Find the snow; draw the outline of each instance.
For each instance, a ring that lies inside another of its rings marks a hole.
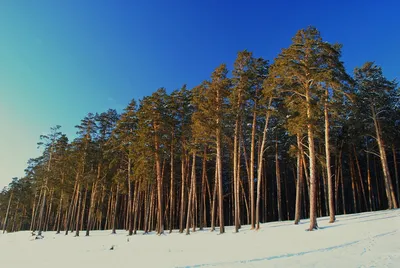
[[[381,211],[339,216],[334,224],[329,224],[327,217],[318,219],[319,230],[311,232],[305,231],[308,226],[308,220],[302,220],[300,225],[295,225],[290,221],[262,224],[259,231],[250,230],[248,226],[243,226],[239,233],[233,233],[233,227],[227,227],[225,234],[221,235],[208,229],[186,235],[175,232],[159,236],[153,233],[146,235],[127,236],[127,231],[119,230],[115,236],[108,231],[92,231],[90,237],[85,237],[83,231],[80,237],[74,237],[72,233],[67,236],[53,232],[44,232],[44,238],[35,240],[30,231],[25,231],[0,235],[0,267],[27,267],[32,268],[63,267],[76,268],[85,266],[98,268],[127,267],[400,267],[400,210]]]

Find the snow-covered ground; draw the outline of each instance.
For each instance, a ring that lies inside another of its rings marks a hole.
[[[131,267],[287,267],[400,267],[400,210],[390,210],[378,212],[355,214],[337,217],[337,222],[329,225],[327,217],[318,219],[320,230],[307,233],[308,220],[303,220],[300,225],[295,226],[292,222],[275,222],[264,224],[259,231],[250,231],[248,226],[244,226],[236,235],[231,227],[226,228],[226,233],[222,235],[208,230],[198,231],[188,236],[175,232],[161,236],[153,234],[128,237],[126,231],[120,231],[115,235],[111,235],[109,231],[92,231],[90,237],[75,237],[71,234],[67,236],[50,232],[44,233],[44,239],[33,240],[30,231],[0,235],[0,267],[9,268],[28,268],[66,267],[70,268],[87,267],[106,268]]]

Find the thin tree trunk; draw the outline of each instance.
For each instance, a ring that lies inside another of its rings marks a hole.
[[[46,178],[44,183],[43,192],[42,203],[40,209],[39,217],[38,232],[38,236],[42,235],[43,225],[43,221],[45,206],[46,201],[47,187],[47,178]]]
[[[62,209],[64,194],[63,190],[61,190],[61,194],[59,204],[58,214],[59,214],[57,222],[57,229],[56,234],[59,234],[61,230],[61,225],[62,213]]]
[[[128,230],[128,234],[130,237],[133,233],[133,217],[134,203],[132,195],[133,188],[132,190],[131,170],[131,159],[129,154],[128,156],[127,176],[128,190],[128,203],[127,210],[126,215],[127,213]]]
[[[175,199],[174,174],[174,145],[174,138],[171,139],[171,147],[170,166],[170,202],[169,221],[169,233],[172,233],[174,218],[174,207]],[[172,132],[173,137],[174,137],[174,134]]]
[[[278,217],[278,221],[282,221],[283,218],[282,213],[282,201],[281,184],[280,169],[279,165],[278,146],[277,137],[276,135],[275,142],[275,164],[276,178],[277,196],[277,203]]]
[[[181,197],[180,216],[180,227],[179,232],[182,233],[184,228],[184,224],[185,206],[186,202],[185,201],[185,192],[186,184],[185,186],[186,180],[186,175],[185,170],[186,172],[185,155],[185,151],[183,148],[181,163]]]
[[[133,234],[136,234],[138,225],[139,213],[141,211],[140,204],[140,200],[141,196],[140,193],[140,189],[141,183],[137,181],[136,180],[135,187],[134,201],[133,212],[134,215],[133,220]]]
[[[309,231],[311,231],[318,228],[317,221],[317,189],[316,166],[316,162],[315,149],[314,140],[313,125],[309,122],[307,124],[308,143],[309,153],[310,162],[309,160],[310,184],[310,224]],[[309,88],[307,88],[306,92],[307,117],[310,122],[312,118],[311,111],[311,102]]]
[[[243,199],[246,210],[247,220],[247,222],[250,222],[250,210],[248,202],[245,191],[244,187],[243,182],[241,179],[239,182],[240,189],[241,187],[242,199]]]
[[[3,225],[3,234],[4,234],[6,230],[10,210],[12,198],[13,196],[13,192],[11,192],[10,195],[8,204],[6,214]]]
[[[158,133],[158,126],[154,126],[155,136],[154,134],[155,150],[155,163],[156,167],[157,185],[157,203],[158,207],[157,212],[157,220],[158,224],[157,234],[160,234],[159,235],[164,233],[163,210],[163,181],[161,168],[160,151],[159,153],[160,147]]]
[[[396,191],[398,203],[400,203],[400,194],[399,181],[398,168],[397,163],[396,150],[394,145],[392,146],[393,162],[395,174]]]
[[[300,134],[297,134],[297,145],[298,149],[297,154],[297,172],[296,177],[297,175],[296,200],[296,201],[295,222],[293,223],[297,224],[300,222],[301,214],[301,206],[302,196],[301,196],[303,185],[304,176],[303,175],[303,167],[301,153],[300,147],[302,147]]]
[[[255,224],[257,224],[257,228],[258,230],[259,228],[259,218],[260,210],[259,206],[260,198],[260,189],[261,191],[258,181],[259,177],[257,177],[257,198],[256,211],[254,211],[254,178],[255,178],[254,174],[255,152],[255,141],[257,117],[256,106],[257,104],[255,100],[253,115],[252,129],[251,138],[250,164],[250,180],[249,178],[250,186],[250,201],[251,225],[251,229],[254,229],[256,227]],[[267,121],[265,125],[268,125]],[[258,205],[258,210],[257,208]]]
[[[82,203],[82,210],[80,220],[80,229],[83,230],[85,212],[86,210],[86,204],[88,188],[88,184],[86,184],[85,192]]]
[[[398,208],[397,202],[394,191],[391,177],[388,165],[384,142],[382,138],[380,124],[377,118],[374,107],[372,106],[371,105],[372,115],[376,131],[376,137],[378,144],[380,155],[381,163],[383,171],[385,186],[386,195],[388,200],[388,207],[389,209]]]
[[[357,200],[355,184],[354,167],[352,158],[351,151],[349,151],[349,155],[350,161],[349,160],[350,168],[350,174],[352,185],[353,202],[354,208],[354,213],[357,213]]]
[[[76,180],[74,185],[74,189],[73,194],[72,194],[70,203],[68,211],[66,217],[67,215],[67,217],[64,228],[65,228],[65,235],[68,235],[69,230],[69,226],[71,221],[73,210],[73,206],[76,193],[77,189],[78,181]]]
[[[188,199],[188,206],[186,224],[186,235],[189,235],[190,233],[190,226],[191,222],[190,221],[192,217],[192,206],[194,206],[194,195],[196,179],[196,153],[197,152],[193,151],[192,156],[192,166],[191,181],[189,194]]]
[[[221,234],[225,232],[224,225],[224,219],[223,198],[223,192],[222,171],[222,158],[221,137],[221,131],[219,127],[217,127],[216,142],[217,151],[216,160],[218,164],[217,170],[218,172],[218,199],[219,203],[218,204],[219,216],[220,234]],[[219,125],[219,118],[217,121],[217,125]]]
[[[368,205],[366,197],[365,189],[364,188],[364,184],[362,176],[361,168],[359,163],[356,151],[354,144],[353,146],[354,154],[357,168],[359,177],[360,178],[361,192],[362,190],[363,199],[366,211],[367,209],[368,211]]]
[[[112,234],[116,234],[116,228],[117,212],[118,205],[119,187],[119,183],[117,183],[116,191],[115,196],[115,204],[113,208],[112,218],[113,216],[112,223]]]
[[[326,97],[324,106],[325,136],[325,147],[326,165],[327,175],[329,202],[329,216],[330,218],[329,223],[333,223],[335,220],[334,190],[333,186],[331,168],[330,146],[329,137],[330,139],[330,127],[329,120],[328,103],[329,93],[327,89],[325,92],[326,93],[325,97]]]
[[[35,224],[37,211],[36,207],[40,202],[41,197],[42,193],[42,191],[41,189],[39,196],[37,195],[37,191],[35,191],[34,204],[33,202],[32,213],[30,229],[32,231],[34,231]],[[37,202],[36,199],[36,198],[38,198]]]
[[[199,225],[200,230],[203,230],[203,227],[207,225],[207,221],[206,216],[207,215],[206,210],[206,188],[207,172],[206,168],[207,160],[207,149],[208,148],[204,147],[203,157],[202,164],[202,173],[201,188],[201,192],[200,211],[199,213],[200,217],[199,221],[200,227]]]
[[[216,200],[218,184],[218,163],[216,160],[215,170],[214,185],[212,202],[211,215],[211,231],[213,231],[215,230],[216,218]]]
[[[52,206],[53,201],[54,189],[51,189],[50,192],[50,197],[49,206],[48,206],[45,218],[44,228],[42,228],[46,231],[48,231],[48,228],[51,216]]]
[[[75,221],[76,225],[75,234],[76,237],[79,236],[79,232],[80,214],[80,208],[82,199],[82,195],[80,189],[80,184],[78,184],[77,197],[75,198],[79,201],[78,202],[76,209],[76,217]]]
[[[16,207],[14,211],[13,221],[11,229],[11,232],[15,232],[15,227],[16,219],[18,214],[19,204],[20,204],[18,200],[17,203]]]
[[[267,136],[268,127],[270,115],[270,107],[272,102],[272,98],[270,98],[269,101],[267,110],[265,118],[265,125],[263,130],[263,134],[258,157],[257,178],[257,192],[256,213],[256,229],[258,230],[260,227],[260,208],[261,194],[262,172],[263,161]]]
[[[239,117],[237,114],[236,119],[234,133],[234,139],[233,144],[234,142],[233,157],[233,190],[234,212],[234,218],[235,232],[239,232],[239,212],[238,207],[239,205],[238,200],[239,202],[236,192],[238,181],[238,168],[239,164],[238,157],[238,147],[240,147],[239,140],[238,135],[239,137]],[[250,184],[253,185],[253,183]]]

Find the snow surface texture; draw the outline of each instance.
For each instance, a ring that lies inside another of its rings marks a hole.
[[[188,236],[175,232],[160,236],[153,233],[146,235],[127,236],[127,232],[122,230],[113,235],[108,231],[92,231],[90,237],[85,237],[83,231],[78,238],[72,233],[67,236],[53,232],[44,232],[44,239],[34,239],[28,231],[0,235],[0,267],[27,267],[31,268],[64,267],[74,268],[83,267],[109,268],[118,267],[256,267],[400,267],[400,209],[339,216],[337,218],[337,223],[328,224],[328,218],[318,218],[320,230],[310,232],[304,231],[308,226],[308,220],[304,220],[297,226],[291,221],[262,224],[260,231],[249,230],[249,226],[244,226],[236,235],[231,227],[226,228],[226,233],[222,235],[208,230],[194,232]]]

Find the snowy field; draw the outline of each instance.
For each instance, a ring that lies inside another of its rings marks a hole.
[[[238,234],[233,233],[233,228],[228,227],[225,234],[219,235],[208,230],[193,233],[189,236],[175,232],[161,236],[153,234],[128,237],[126,231],[117,231],[117,235],[111,235],[109,231],[92,231],[90,237],[85,237],[83,232],[81,237],[75,237],[71,234],[67,236],[63,234],[57,235],[53,232],[45,232],[43,240],[33,240],[29,231],[0,235],[0,267],[9,268],[27,267],[32,268],[63,267],[73,268],[84,267],[109,268],[131,267],[278,267],[400,267],[400,210],[390,210],[377,212],[338,216],[335,224],[329,224],[327,218],[320,218],[318,222],[320,227],[319,231],[309,232],[304,231],[308,226],[308,220],[304,220],[297,227],[291,222],[275,222],[264,224],[259,231],[252,231],[245,225]]]

